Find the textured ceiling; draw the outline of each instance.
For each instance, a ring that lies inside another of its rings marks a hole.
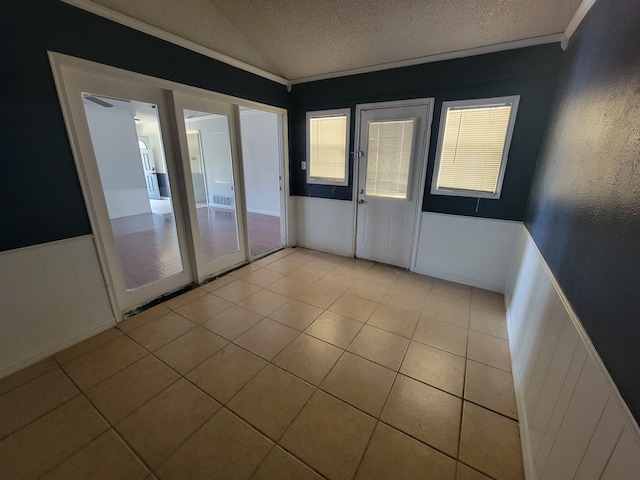
[[[560,33],[564,32],[582,0],[325,0],[135,0],[92,0],[96,3],[290,80],[462,50]]]

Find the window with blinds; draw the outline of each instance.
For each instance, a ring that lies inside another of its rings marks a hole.
[[[431,193],[449,195],[489,198],[499,198],[500,194],[519,97],[515,96],[459,102],[444,102],[443,106],[434,174]]]
[[[405,120],[374,122],[370,122],[368,126],[368,148],[366,156],[366,196],[372,196],[401,199],[407,199],[411,156],[415,119]]]
[[[348,156],[349,134],[349,109],[337,110],[307,113],[307,140],[308,150],[307,181],[310,183],[336,185],[348,185]]]

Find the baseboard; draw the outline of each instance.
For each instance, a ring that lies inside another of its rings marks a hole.
[[[318,245],[311,242],[298,242],[295,246],[309,249],[327,253],[333,254],[344,257],[352,258],[353,256],[352,252],[339,250],[338,249],[328,248],[324,245]]]
[[[267,211],[255,209],[247,209],[248,214],[249,213],[253,213],[263,215],[277,217],[281,217],[280,213],[276,212]]]
[[[482,289],[504,294],[505,290],[504,285],[497,285],[453,274],[427,269],[416,267],[413,271],[420,274],[433,277],[440,279],[462,284]]]
[[[0,368],[0,378],[3,378],[22,369],[39,361],[49,357],[56,353],[74,345],[82,341],[100,333],[108,329],[116,326],[115,322],[108,322],[94,328],[67,340],[60,344],[35,352],[28,357],[22,358],[18,361]]]

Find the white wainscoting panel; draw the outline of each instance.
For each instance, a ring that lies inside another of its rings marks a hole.
[[[620,480],[637,479],[640,471],[640,430],[541,255],[526,228],[522,225],[506,287],[507,315],[515,391],[517,400],[526,477],[530,480],[546,480],[569,479],[580,480],[608,478]]]
[[[503,294],[516,242],[522,223],[517,222],[424,212],[422,212],[421,217],[417,256],[414,270],[418,273],[498,292]]]
[[[0,253],[0,378],[40,359],[116,324],[110,305],[93,238],[89,235]]]
[[[296,196],[296,227],[297,245],[303,247],[332,253],[344,256],[353,256],[353,236],[354,214],[353,202],[349,201],[319,198]]]

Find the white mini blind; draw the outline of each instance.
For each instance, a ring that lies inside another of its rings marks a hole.
[[[446,120],[439,161],[439,168],[437,180],[437,188],[496,194],[501,170],[512,109],[512,104],[502,105],[453,108],[446,109]]]
[[[311,179],[319,179],[340,182],[346,181],[347,142],[347,115],[342,115],[310,118],[310,142],[309,175]]]
[[[369,122],[366,175],[366,195],[372,196],[403,199],[407,198],[409,174],[415,121],[413,119],[397,121]]]

